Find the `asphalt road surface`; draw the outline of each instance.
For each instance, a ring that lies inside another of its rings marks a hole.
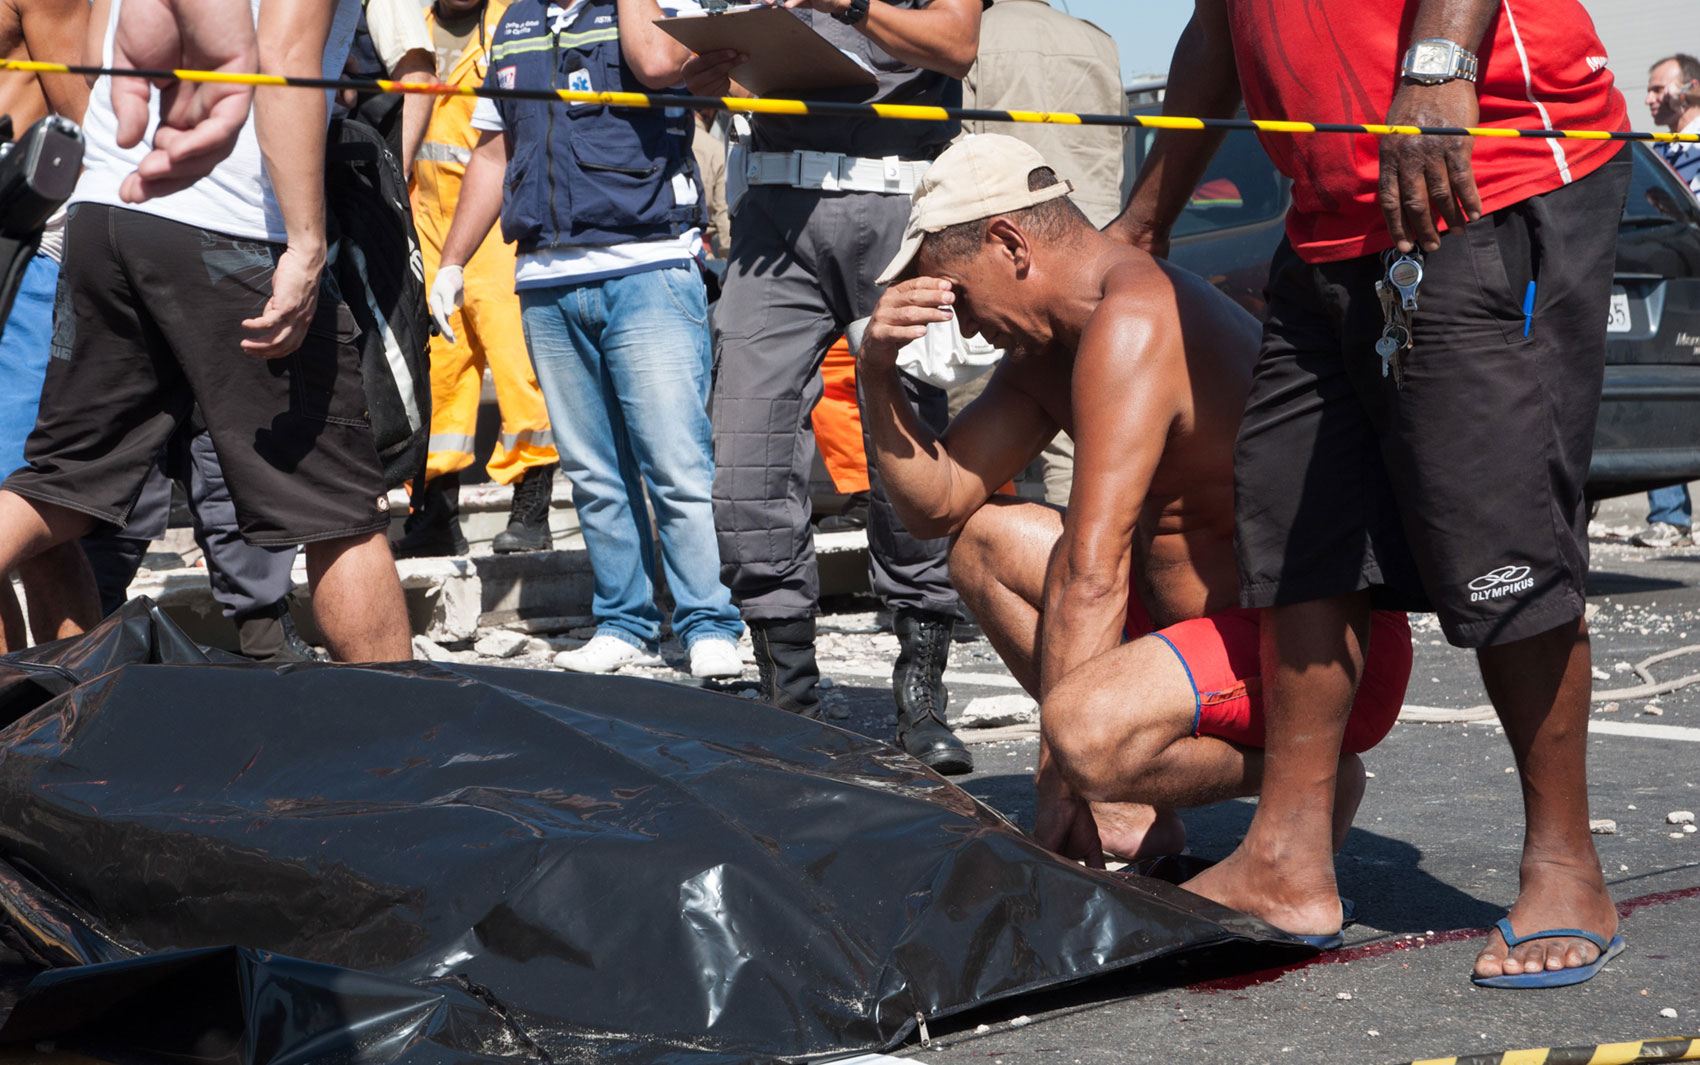
[[[1342,894],[1357,902],[1358,917],[1343,950],[1289,970],[1213,979],[1206,973],[1169,973],[1159,982],[1113,979],[932,1024],[930,1046],[913,1041],[899,1053],[924,1062],[1057,1065],[1158,1060],[1192,1063],[1393,1062],[1515,1049],[1583,1045],[1700,1033],[1700,837],[1666,821],[1673,811],[1700,811],[1700,686],[1700,682],[1657,698],[1595,702],[1589,751],[1593,818],[1615,821],[1615,832],[1594,837],[1629,948],[1588,984],[1566,989],[1521,992],[1475,988],[1467,977],[1485,934],[1514,899],[1523,819],[1509,749],[1496,723],[1421,723],[1403,720],[1365,760],[1374,778],[1337,867]],[[1649,667],[1661,681],[1700,673],[1700,548],[1649,550],[1625,543],[1645,512],[1638,500],[1608,501],[1596,522],[1589,592],[1596,691],[1640,685],[1633,664],[1686,645],[1695,651]],[[1487,703],[1472,654],[1446,646],[1432,617],[1414,618],[1417,647],[1407,705],[1461,712]],[[1036,739],[974,744],[977,772],[957,782],[1024,828],[1031,828]],[[1249,822],[1254,806],[1248,799],[1188,812],[1189,852],[1212,860],[1229,854]],[[953,702],[1014,691],[983,641],[956,644],[951,665]],[[889,737],[890,692],[876,681],[843,679],[834,690],[846,726]]]

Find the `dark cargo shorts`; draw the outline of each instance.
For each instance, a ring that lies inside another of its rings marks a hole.
[[[389,518],[382,473],[367,415],[353,317],[330,285],[322,288],[307,339],[291,356],[267,361],[240,348],[243,320],[259,316],[269,298],[278,245],[231,237],[137,211],[86,203],[73,208],[67,227],[68,256],[59,283],[53,343],[37,423],[25,446],[26,466],[8,477],[3,487],[27,498],[69,508],[123,528],[164,446],[197,399],[231,492],[242,537],[255,545],[287,545],[367,535],[387,528]]]
[[[1442,238],[1440,250],[1425,255],[1411,348],[1402,354],[1402,387],[1383,372],[1375,347],[1384,319],[1373,285],[1385,271],[1381,255],[1308,265],[1284,241],[1272,263],[1264,341],[1236,448],[1236,543],[1244,605],[1258,607],[1301,602],[1369,589],[1376,607],[1436,612],[1452,644],[1479,647],[1528,638],[1581,616],[1588,559],[1584,497],[1603,376],[1606,327],[1617,230],[1632,166],[1624,153],[1569,185],[1498,211]],[[1524,314],[1532,282],[1533,313]]]

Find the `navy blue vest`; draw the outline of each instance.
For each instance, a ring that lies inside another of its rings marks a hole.
[[[495,101],[512,146],[501,217],[503,236],[523,253],[563,245],[609,245],[678,235],[700,223],[699,203],[679,204],[676,188],[700,188],[689,141],[695,125],[687,109],[612,109],[600,106],[502,99]],[[544,0],[516,0],[505,13],[493,40],[486,85],[499,88],[543,88],[650,93],[627,67],[620,50],[616,0],[587,0],[569,24],[559,25],[562,7]]]

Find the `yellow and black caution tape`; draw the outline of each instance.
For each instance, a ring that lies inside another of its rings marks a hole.
[[[1444,1058],[1426,1059],[1407,1065],[1641,1065],[1645,1063],[1675,1062],[1700,1060],[1700,1037],[1678,1037],[1574,1047],[1541,1048],[1474,1054]]]
[[[975,109],[893,104],[829,102],[771,98],[705,97],[686,95],[580,91],[561,89],[510,89],[399,82],[387,80],[347,80],[187,70],[131,70],[19,60],[0,60],[0,72],[146,77],[156,82],[175,81],[383,93],[520,99],[645,109],[686,107],[762,115],[867,118],[933,122],[954,120],[1187,130],[1243,130],[1285,133],[1337,133],[1383,135],[1429,135],[1516,138],[1674,142],[1700,142],[1700,133],[1404,126],[1245,119],[1218,119],[1170,116],[1093,114],[1049,111]]]

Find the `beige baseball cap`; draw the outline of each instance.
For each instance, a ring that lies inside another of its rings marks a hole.
[[[932,163],[918,183],[900,249],[875,283],[882,286],[892,284],[913,262],[926,235],[956,225],[1005,214],[1055,199],[1073,192],[1073,184],[1064,180],[1033,192],[1028,189],[1028,177],[1032,170],[1048,166],[1041,154],[1029,144],[1004,134],[969,135],[951,146]]]

